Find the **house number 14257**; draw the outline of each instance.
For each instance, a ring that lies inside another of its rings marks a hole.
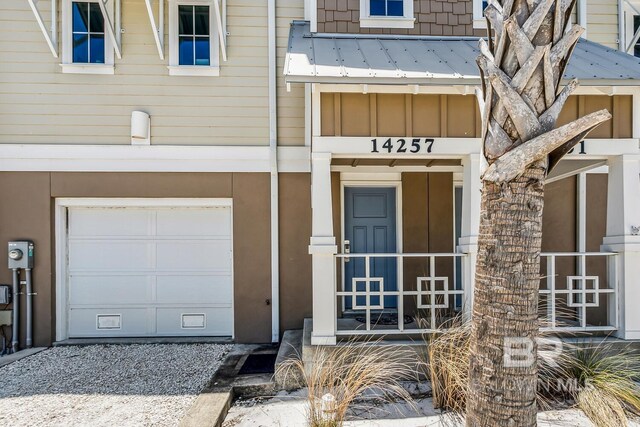
[[[418,153],[422,152],[431,153],[432,151],[435,139],[429,138],[417,138],[405,139],[401,138],[393,140],[390,138],[386,139],[384,142],[380,141],[377,138],[371,139],[372,145],[371,153],[378,153],[382,152],[393,153],[391,152],[400,153]]]

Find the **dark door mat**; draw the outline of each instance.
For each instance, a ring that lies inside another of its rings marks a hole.
[[[242,367],[238,373],[238,375],[261,374],[274,373],[275,369],[275,362],[278,354],[273,353],[271,354],[250,354],[245,361]]]

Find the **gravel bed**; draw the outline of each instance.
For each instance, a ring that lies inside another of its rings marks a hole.
[[[50,349],[0,368],[0,424],[18,426],[176,426],[203,388],[207,385],[226,354],[233,346],[212,344],[177,344],[173,345],[98,345],[82,347],[58,347]]]

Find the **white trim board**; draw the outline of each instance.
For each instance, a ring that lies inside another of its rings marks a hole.
[[[0,144],[0,171],[102,172],[270,172],[270,148],[266,146],[152,146],[108,145],[80,145]],[[297,147],[278,147],[279,168],[280,172],[310,172],[310,147]]]
[[[231,198],[55,198],[55,220],[54,224],[55,230],[55,265],[56,269],[55,284],[55,295],[56,341],[61,341],[68,338],[68,306],[69,302],[67,268],[68,260],[67,243],[68,237],[67,233],[68,229],[67,216],[68,208],[79,207],[137,207],[148,208],[171,207],[192,207],[196,208],[209,207],[223,207],[231,209],[231,251],[233,255],[233,202]],[[231,291],[234,296],[235,289],[233,261],[231,267]],[[231,320],[232,324],[233,338],[235,338],[235,315]],[[235,313],[234,297],[231,303],[231,313]]]

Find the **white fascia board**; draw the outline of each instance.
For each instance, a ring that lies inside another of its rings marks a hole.
[[[7,144],[0,144],[0,171],[117,172],[270,172],[270,148],[266,146],[135,146],[119,145]],[[281,172],[310,172],[310,151],[308,147],[278,147],[279,167]]]

